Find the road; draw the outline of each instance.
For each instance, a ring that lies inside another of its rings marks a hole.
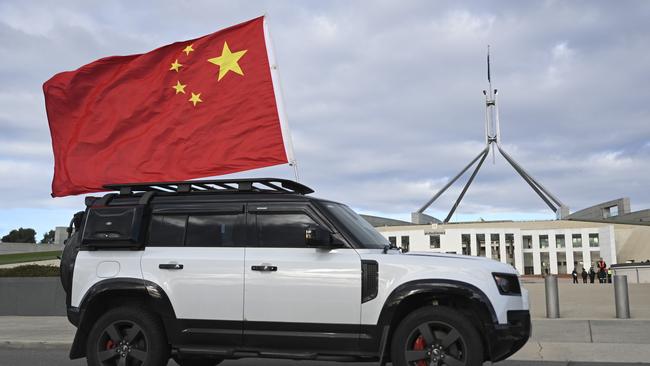
[[[67,358],[68,351],[59,349],[48,350],[38,349],[0,349],[0,366],[79,366],[86,365],[85,359],[72,361]],[[346,363],[303,361],[274,360],[266,359],[242,359],[244,360],[228,361],[224,362],[219,366],[370,366],[376,364],[370,363]],[[506,361],[494,364],[491,366],[631,366],[650,365],[650,364],[607,363],[552,362],[521,361]],[[177,366],[175,362],[171,361],[167,366]]]

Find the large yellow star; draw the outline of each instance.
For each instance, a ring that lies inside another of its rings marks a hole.
[[[183,65],[179,63],[178,62],[177,58],[171,65],[170,70],[169,68],[170,72],[172,70],[178,72],[181,66],[182,67]]]
[[[186,84],[181,84],[180,81],[177,81],[177,84],[174,86],[171,87],[174,88],[176,92],[176,94],[182,93],[185,94],[185,90]]]
[[[222,53],[220,56],[214,58],[208,59],[208,62],[218,65],[220,67],[219,71],[218,80],[219,81],[229,72],[227,71],[232,71],[240,75],[244,75],[244,74],[239,65],[238,62],[243,55],[248,51],[246,50],[238,51],[233,53],[229,48],[227,42],[224,42]]]
[[[197,103],[203,102],[200,98],[201,93],[195,94],[196,93],[191,93],[191,97],[188,101],[192,102],[194,107],[195,106],[197,105]]]
[[[192,44],[188,45],[188,46],[184,48],[182,52],[185,52],[187,56],[190,52],[194,51],[193,46],[193,44]]]

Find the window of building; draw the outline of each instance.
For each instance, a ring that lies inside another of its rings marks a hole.
[[[485,242],[485,234],[476,234],[476,238],[478,247],[479,249],[477,253],[478,253],[478,257],[479,256],[485,257],[486,253]]]
[[[401,244],[402,252],[406,252],[405,253],[409,251],[410,241],[410,237],[408,236],[401,236]]]
[[[469,234],[461,234],[461,238],[462,254],[465,255],[470,255],[470,251],[471,235]]]
[[[514,265],[514,234],[505,234],[506,254],[506,262],[509,264]]]
[[[581,234],[572,234],[572,247],[575,248],[581,248],[582,246],[582,238]]]
[[[528,235],[526,235],[522,237],[523,244],[523,248],[526,249],[532,249],[533,244],[532,243],[532,236]]]
[[[396,247],[397,245],[397,241],[396,236],[389,236],[388,239],[391,244],[392,245]]]
[[[596,232],[595,234],[589,234],[589,246],[593,248],[595,248],[599,247],[599,236]]]
[[[530,253],[523,253],[524,261],[524,274],[527,275],[532,275],[534,274],[533,253],[528,252]]]
[[[556,248],[565,248],[565,236],[562,234],[558,234],[555,236],[556,244]]]
[[[500,235],[498,234],[490,234],[491,255],[492,259],[496,260],[500,260]]]
[[[433,249],[439,249],[441,240],[440,239],[440,235],[431,235],[429,236],[430,242],[430,248]]]
[[[549,242],[548,235],[541,235],[539,236],[540,248],[548,248],[549,246]]]
[[[618,205],[614,205],[614,206],[604,208],[603,211],[603,217],[606,218],[612,217],[614,216],[618,216],[619,212],[618,211]]]
[[[306,214],[302,213],[270,213],[268,214],[257,214],[257,223],[258,245],[262,247],[306,247],[305,236],[306,228],[319,226],[314,220]]]
[[[550,274],[550,253],[548,252],[542,252],[540,254],[541,274],[546,275]]]

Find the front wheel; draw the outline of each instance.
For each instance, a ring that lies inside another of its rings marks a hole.
[[[397,328],[394,334],[391,347],[391,356],[394,366],[480,366],[483,362],[483,347],[479,333],[467,318],[461,314],[449,308],[437,306],[418,309],[404,318]]]
[[[136,307],[120,307],[109,311],[96,321],[88,336],[86,350],[88,366],[166,366],[169,359],[169,348],[163,326],[157,317],[143,309]]]

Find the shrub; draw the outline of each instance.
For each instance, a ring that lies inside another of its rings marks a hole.
[[[0,268],[0,277],[55,277],[59,276],[59,266],[28,265],[22,265],[17,267],[9,268]]]

